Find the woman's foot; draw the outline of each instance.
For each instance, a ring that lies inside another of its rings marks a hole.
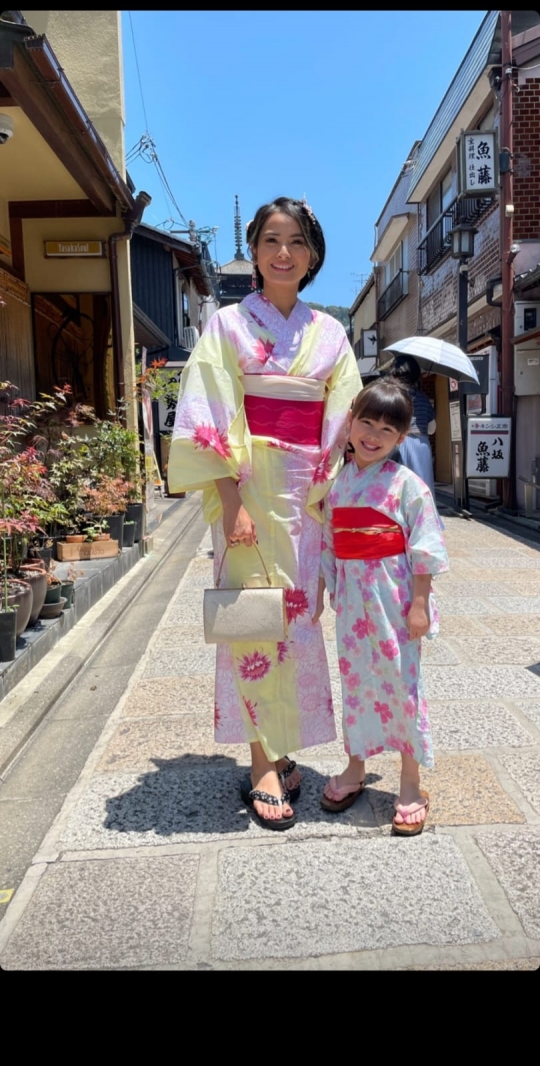
[[[260,775],[253,768],[250,775],[251,786],[255,790],[265,792],[279,800],[283,795],[284,791],[279,777],[275,769],[271,769]],[[265,820],[273,820],[292,817],[294,812],[289,803],[285,803],[275,806],[256,799],[253,805],[258,815]]]
[[[302,778],[300,773],[296,765],[287,775],[286,773],[287,767],[291,765],[291,761],[287,756],[276,761],[275,766],[278,774],[284,774],[283,780],[286,789],[291,792],[300,786]]]

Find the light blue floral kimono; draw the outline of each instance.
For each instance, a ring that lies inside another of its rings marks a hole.
[[[448,570],[448,558],[432,495],[425,483],[407,468],[387,459],[360,470],[354,461],[349,462],[338,476],[326,500],[321,566],[332,605],[336,612],[337,641],[343,698],[343,720],[346,752],[363,759],[387,749],[407,753],[425,767],[433,766],[433,748],[421,673],[421,639],[410,640],[406,622],[411,602],[414,574],[438,574]],[[403,528],[407,552],[378,560],[336,559],[333,545],[332,512],[335,507],[369,507],[392,519]],[[438,633],[438,614],[432,592],[429,600],[430,638]]]

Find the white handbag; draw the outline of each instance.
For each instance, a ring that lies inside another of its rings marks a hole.
[[[241,642],[254,643],[265,641],[278,642],[285,640],[287,636],[287,621],[285,597],[285,588],[272,586],[271,580],[258,546],[254,544],[257,550],[265,572],[268,587],[258,587],[220,588],[221,573],[228,546],[224,551],[216,582],[216,588],[204,589],[203,613],[205,642],[211,644]]]

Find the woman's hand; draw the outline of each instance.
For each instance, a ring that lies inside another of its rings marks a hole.
[[[241,543],[250,546],[257,541],[255,525],[245,508],[241,505],[237,508],[233,506],[228,507],[224,506],[223,517],[223,525],[226,542],[230,547],[234,547]]]
[[[226,542],[229,547],[234,547],[241,543],[250,546],[257,541],[255,525],[242,503],[237,483],[234,479],[229,477],[221,479],[215,481],[223,506],[223,526]]]
[[[319,620],[324,610],[324,596],[325,584],[323,578],[319,578],[316,609],[312,617],[312,622],[315,623]]]

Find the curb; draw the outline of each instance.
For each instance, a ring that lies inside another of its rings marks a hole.
[[[127,609],[134,603],[149,581],[163,566],[182,538],[202,513],[201,493],[195,493],[183,502],[180,517],[176,508],[153,533],[154,551],[141,559],[119,580],[120,587],[115,586],[69,631],[4,699],[0,705],[0,778],[49,712],[87,663]],[[93,618],[87,618],[91,612],[98,612],[101,604],[102,610]]]

